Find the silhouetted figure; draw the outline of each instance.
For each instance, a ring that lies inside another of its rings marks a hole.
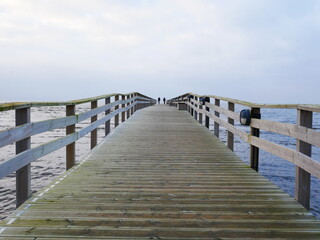
[[[158,97],[158,104],[160,104],[160,97]]]
[[[163,98],[163,103],[166,104],[166,98]]]

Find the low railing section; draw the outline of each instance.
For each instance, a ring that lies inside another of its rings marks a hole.
[[[97,128],[104,124],[105,131],[105,135],[108,135],[110,131],[110,120],[114,118],[115,127],[120,124],[120,116],[122,123],[138,110],[145,107],[155,104],[156,100],[136,92],[127,94],[110,94],[97,97],[65,102],[42,102],[20,103],[10,103],[0,104],[0,111],[15,110],[15,115],[16,127],[9,129],[0,132],[0,148],[15,143],[16,145],[16,155],[12,158],[0,163],[0,179],[5,177],[16,171],[16,203],[17,207],[30,197],[31,193],[31,168],[30,163],[48,154],[66,146],[66,170],[72,168],[75,164],[75,147],[76,141],[91,132],[91,149],[97,145]],[[36,122],[30,122],[31,108],[42,107],[45,106],[66,106],[66,117],[59,118]],[[31,136],[60,128],[66,128],[66,136],[53,140],[31,149]],[[76,114],[76,105],[91,103],[91,110],[80,114]],[[91,120],[91,124],[76,132],[76,124],[89,119]],[[98,108],[98,100],[104,100],[104,104]],[[98,119],[98,114],[103,114],[102,118]]]
[[[197,120],[208,128],[212,119],[214,127],[214,134],[219,138],[219,127],[222,126],[227,130],[227,146],[234,151],[234,135],[251,145],[250,146],[250,167],[258,171],[259,162],[259,148],[263,150],[279,157],[293,163],[296,167],[295,197],[306,209],[310,210],[310,189],[311,175],[320,178],[320,163],[311,158],[311,147],[314,146],[320,147],[320,132],[312,129],[312,121],[314,112],[320,113],[320,105],[286,105],[258,104],[222,97],[211,95],[203,96],[191,93],[188,93],[169,100],[168,104],[178,107],[181,110],[187,110]],[[261,120],[260,108],[297,109],[297,124],[284,123],[267,120]],[[268,131],[274,133],[291,137],[296,139],[296,150],[288,148],[267,140],[260,138],[260,130]],[[235,121],[240,123],[240,113],[234,111],[236,105],[248,107],[250,111],[251,121],[249,125],[251,131],[248,133],[235,126]]]

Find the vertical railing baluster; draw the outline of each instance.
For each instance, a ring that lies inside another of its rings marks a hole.
[[[127,112],[123,111],[125,109],[126,105],[127,104],[123,103],[122,102],[121,107],[123,112],[121,114],[121,122],[124,122],[126,119],[126,113]],[[126,96],[124,95],[123,94],[121,100],[124,101],[126,100]]]
[[[250,146],[250,164],[251,168],[258,172],[259,168],[259,148],[255,146],[251,145]],[[261,119],[261,117],[260,108],[252,108],[251,111],[251,118]],[[251,135],[256,137],[260,137],[260,130],[256,128],[252,128],[251,126]]]
[[[309,173],[303,169],[297,166],[296,167],[296,173],[295,192],[295,196],[296,200],[308,210],[310,209],[310,184],[311,178]],[[312,128],[312,121],[313,115],[312,111],[298,110],[297,117],[297,124],[301,126]],[[309,144],[303,141],[299,140],[297,140],[296,149],[297,151],[302,153],[310,157],[311,157],[312,150],[312,146]]]
[[[26,201],[31,195],[31,166],[32,165],[28,164],[16,171],[16,207],[18,207]],[[25,108],[15,110],[15,118],[16,126],[22,125],[30,122],[30,119],[31,111],[29,107]],[[29,137],[24,139],[17,142],[16,143],[16,154],[18,154],[31,148],[31,138]]]
[[[105,122],[105,136],[107,136],[110,132],[110,120],[109,120]],[[106,97],[108,98],[105,98],[105,103],[106,105],[110,103],[110,97]],[[106,117],[109,113],[110,115],[110,109],[109,109],[105,111],[105,112]]]
[[[228,129],[227,136],[227,144],[228,148],[232,150],[233,152],[234,148],[234,134],[230,131]],[[235,108],[235,104],[231,102],[228,102],[228,110],[234,112]],[[234,125],[234,119],[233,119],[229,117],[228,118],[228,123],[232,125]]]
[[[203,107],[201,102],[200,102],[199,107],[199,114],[198,112],[199,119],[199,123],[202,124],[203,122],[203,115],[201,111],[202,111]],[[201,99],[199,100],[201,101]]]
[[[130,101],[131,95],[127,95],[126,100],[127,98],[128,103],[126,105],[127,109],[128,107],[127,114],[127,119],[131,118],[130,117],[130,112],[131,112],[129,108],[130,104]]]
[[[91,132],[91,149],[93,149],[97,144],[97,128],[92,131]],[[97,108],[98,104],[97,101],[92,101],[91,104],[91,109],[93,109]],[[95,123],[93,122],[97,121],[97,115],[96,115],[92,117],[91,118],[91,123]]]
[[[198,120],[198,114],[197,107],[198,109],[198,104],[195,103],[194,108],[195,106],[194,116],[195,120]],[[195,96],[195,101],[198,101],[198,97]]]
[[[134,114],[137,110],[138,106],[137,102],[138,100],[137,96],[138,98],[138,94],[136,93],[134,94],[135,98],[134,103],[135,103],[134,108]]]
[[[192,96],[190,100],[191,106],[190,105],[191,111],[190,109],[191,113],[191,114],[194,118],[194,103],[193,102],[194,96]]]
[[[131,99],[130,103],[131,105],[134,103],[133,97],[134,99],[134,94],[132,94],[130,95]],[[134,107],[132,106],[131,109],[131,117],[134,113]]]
[[[115,123],[115,127],[117,127],[119,124],[119,114],[116,114],[114,118]],[[119,100],[119,95],[116,95],[115,98],[115,102]],[[119,105],[117,104],[114,109],[115,109],[115,111],[119,109]]]
[[[209,130],[210,124],[210,119],[208,115],[206,113],[205,118],[205,125]],[[210,99],[211,98],[207,97],[205,98],[205,102],[206,102],[210,103]],[[210,109],[207,105],[205,108],[207,112],[210,112]]]
[[[75,142],[72,143],[66,146],[66,170],[67,170],[73,167],[75,163]],[[66,116],[71,116],[75,115],[75,105],[67,105],[66,108]],[[71,134],[75,132],[75,124],[71,125],[66,127],[66,135]]]
[[[214,131],[215,137],[216,135],[219,139],[219,123],[215,121],[214,124]],[[215,105],[219,107],[220,105],[220,99],[215,99]],[[220,113],[218,111],[214,111],[215,116],[219,118],[220,117]]]

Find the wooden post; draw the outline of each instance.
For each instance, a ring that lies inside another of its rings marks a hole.
[[[214,122],[214,131],[215,137],[216,135],[219,139],[219,124],[216,122]],[[220,106],[220,99],[215,99],[215,104],[216,106]],[[214,111],[215,116],[219,117],[220,115],[220,113],[216,111]]]
[[[124,110],[121,114],[122,123],[123,122],[126,120],[126,113]],[[122,110],[125,109],[126,105],[127,104],[123,103],[122,104],[121,106]],[[124,95],[122,95],[122,101],[125,101],[126,100],[126,96]]]
[[[310,173],[309,173],[297,166],[296,167],[296,171],[295,192],[295,196],[296,200],[308,210],[310,209],[310,188],[311,178]],[[298,110],[297,117],[297,124],[305,127],[312,128],[312,112],[303,110]],[[311,157],[311,149],[312,151],[311,145],[303,141],[297,139],[297,143],[296,147],[297,151]]]
[[[75,163],[75,142],[72,143],[66,146],[66,170],[67,170],[73,167]],[[70,116],[75,115],[75,105],[67,105],[66,108],[66,116]],[[75,132],[75,125],[71,125],[66,127],[66,135],[71,134]]]
[[[134,112],[135,112],[139,109],[136,108],[138,108],[138,104],[136,102],[139,100],[137,98],[133,101],[135,102],[134,108]],[[138,94],[136,93],[135,92],[134,96],[137,97],[138,97]]]
[[[203,114],[200,112],[202,109],[203,108],[201,104],[199,106],[199,111],[200,109],[199,114],[199,123],[202,124],[203,122]]]
[[[210,120],[209,116],[205,115],[205,125],[209,130],[210,124]],[[205,100],[205,102],[206,102],[210,103],[210,99],[208,96]],[[210,108],[206,106],[205,108],[207,112],[210,112]]]
[[[32,165],[28,164],[16,171],[16,207],[18,207],[26,201],[31,195],[31,166]],[[30,108],[24,108],[20,109],[16,109],[15,112],[15,116],[16,126],[22,125],[30,122]],[[16,143],[16,154],[18,154],[31,148],[31,142],[30,137],[24,139],[17,142]]]
[[[252,145],[250,145],[250,167],[258,172],[259,162],[259,148]],[[261,119],[260,108],[252,108],[251,111],[251,118],[254,118]],[[251,128],[251,135],[257,137],[261,136],[260,135],[260,130],[255,128]]]
[[[134,113],[134,107],[131,107],[131,117]],[[133,94],[129,96],[131,97],[131,99],[136,95]],[[132,104],[135,102],[132,100],[129,102]]]
[[[127,97],[128,103],[126,104],[127,106],[128,107],[130,106],[130,101],[131,95],[127,95]],[[127,119],[131,118],[130,117],[130,112],[131,112],[129,108],[128,108],[127,112]]]
[[[193,97],[192,99],[191,97],[190,102],[192,106],[190,106],[190,112],[193,117],[194,115],[194,108],[193,110],[194,103],[192,101]]]
[[[109,120],[105,122],[105,136],[107,136],[110,132],[110,120]],[[110,103],[110,97],[106,97],[108,98],[105,98],[105,103],[106,105]],[[105,115],[111,114],[110,113],[110,109],[105,111]]]
[[[234,134],[230,131],[228,129],[227,136],[227,145],[233,152],[234,148]],[[229,110],[234,112],[235,108],[235,104],[231,102],[228,102],[228,110]],[[228,123],[232,125],[234,125],[234,119],[230,118],[228,118]]]
[[[198,111],[197,110],[194,111],[194,116],[195,120],[198,120]],[[198,108],[198,106],[196,103],[194,104],[196,110],[197,108]],[[199,100],[197,99],[199,98],[195,96],[195,101]]]
[[[93,129],[95,130],[91,131],[91,149],[93,149],[97,144],[97,129]],[[98,104],[97,101],[92,101],[91,104],[91,109],[93,109],[97,108]],[[93,122],[97,121],[97,115],[96,115],[92,117],[91,118],[91,123],[95,123]]]
[[[116,114],[114,118],[115,120],[114,119],[115,123],[115,127],[117,127],[119,124],[119,114]],[[115,101],[118,101],[119,99],[119,95],[116,95],[115,97]],[[116,105],[114,109],[115,109],[115,111],[119,109],[119,105]]]

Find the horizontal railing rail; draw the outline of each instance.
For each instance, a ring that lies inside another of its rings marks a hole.
[[[117,96],[121,95],[127,97],[138,93],[135,92],[133,93],[122,94],[120,93],[116,93],[104,95],[99,96],[91,98],[87,98],[76,100],[66,101],[46,102],[18,102],[0,103],[0,112],[3,111],[13,110],[25,108],[36,107],[56,106],[60,106],[77,105],[87,103]],[[139,93],[140,100],[141,99],[145,99],[143,100],[149,99],[149,97]]]
[[[320,147],[320,132],[316,130],[312,129],[312,116],[314,112],[320,113],[320,105],[300,104],[260,104],[212,95],[201,95],[190,93],[186,93],[175,98],[168,100],[168,104],[178,107],[182,110],[187,110],[197,120],[208,128],[212,119],[214,127],[214,134],[219,138],[219,127],[221,126],[227,130],[227,146],[234,151],[234,136],[238,137],[250,145],[250,166],[258,172],[259,162],[259,149],[263,150],[279,157],[293,163],[296,167],[295,197],[305,208],[310,209],[310,189],[311,175],[320,178],[320,163],[311,157],[311,146],[315,146]],[[293,109],[297,110],[297,124],[287,123],[261,119],[260,108]],[[291,137],[296,139],[296,150],[275,143],[261,138],[260,133],[261,130],[282,135]],[[249,107],[250,113],[250,132],[248,133],[242,130],[235,125],[237,121],[240,125],[240,113],[235,112],[235,105]],[[221,101],[227,102],[227,108],[221,105]]]
[[[15,156],[0,163],[0,179],[5,177],[16,171],[16,205],[18,206],[31,196],[31,187],[30,174],[31,172],[30,163],[46,155],[66,146],[66,168],[67,170],[75,165],[75,142],[89,133],[91,133],[91,149],[97,145],[97,128],[105,123],[105,136],[109,134],[110,130],[110,120],[114,118],[115,127],[119,125],[119,119],[121,115],[121,123],[129,118],[133,113],[142,108],[155,104],[156,100],[136,92],[127,94],[112,94],[96,97],[64,102],[52,102],[10,103],[0,104],[0,111],[16,110],[16,127],[0,131],[0,148],[15,143],[16,145],[16,156]],[[39,107],[66,106],[66,117],[58,118],[35,122],[30,122],[31,108]],[[52,141],[44,143],[31,149],[30,139],[32,136],[61,128],[66,128],[66,136],[58,138]],[[76,114],[76,105],[91,103],[91,109],[80,114]],[[90,118],[91,123],[78,131],[75,130],[75,125],[80,123]],[[102,106],[98,107],[98,100],[106,100]]]

